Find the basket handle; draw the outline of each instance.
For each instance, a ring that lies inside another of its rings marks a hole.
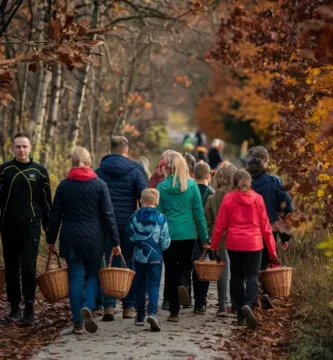
[[[123,268],[127,268],[127,266],[126,262],[122,253],[119,254],[119,255],[121,259],[122,265]],[[112,263],[113,257],[114,255],[112,250],[111,253],[108,265],[107,267],[111,268],[112,267]]]
[[[200,261],[203,262],[205,258],[207,251],[211,249],[207,248],[206,248],[202,251],[204,252],[202,253]],[[218,254],[215,251],[215,254],[214,254],[216,258],[217,263],[221,262],[221,260]]]
[[[58,253],[54,250],[49,252],[46,266],[46,271],[47,273],[50,269],[48,268],[50,268],[50,264],[52,255],[55,255],[57,259],[58,267],[59,268],[63,267],[61,265],[60,259]]]

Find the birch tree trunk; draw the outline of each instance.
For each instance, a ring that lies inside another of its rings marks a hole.
[[[69,119],[68,147],[69,153],[70,154],[76,145],[79,134],[80,125],[82,113],[85,97],[91,64],[87,64],[81,73],[81,80],[78,85],[74,106],[72,113]],[[100,12],[100,8],[102,6],[98,4],[98,1],[94,1],[93,5],[92,28],[99,27]]]
[[[52,140],[54,136],[58,122],[58,118],[60,101],[61,88],[62,78],[62,69],[59,63],[52,75],[51,93],[50,100],[48,115],[45,129],[43,133],[43,137],[42,141],[43,147],[40,152],[40,161],[43,165],[47,166],[50,154],[52,153]]]

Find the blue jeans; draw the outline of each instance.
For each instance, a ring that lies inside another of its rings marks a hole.
[[[146,290],[148,286],[148,296],[149,300],[148,311],[148,315],[156,315],[158,311],[158,307],[159,291],[162,273],[162,264],[147,264],[143,263],[135,262],[136,276],[135,275],[136,289],[137,311],[137,318],[140,320],[144,320],[145,314],[145,304]]]
[[[230,262],[227,250],[225,249],[221,249],[220,252],[220,258],[225,264],[224,268],[220,277],[218,281],[217,280],[218,299],[219,309],[223,311],[227,311],[228,289],[230,281]]]
[[[101,258],[96,259],[88,259],[84,260],[74,259],[66,259],[69,277],[69,296],[72,314],[72,322],[82,322],[83,320],[80,314],[82,308],[87,307],[90,311],[94,310],[96,302],[96,298],[99,292],[100,287],[99,282],[99,273],[101,262]]]
[[[121,244],[121,248],[128,268],[132,270],[136,270],[135,269],[133,258],[133,244],[124,244],[124,232],[119,231],[120,240]],[[133,281],[132,285],[128,294],[122,301],[124,309],[135,307],[135,281]],[[107,241],[105,247],[105,259],[106,265],[108,264],[112,249],[111,241]],[[104,308],[111,306],[116,309],[116,299],[104,296]],[[120,256],[114,256],[112,264],[113,267],[121,268],[122,264]]]

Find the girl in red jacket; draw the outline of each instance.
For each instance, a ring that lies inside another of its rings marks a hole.
[[[230,259],[231,275],[231,291],[235,299],[238,317],[239,322],[246,320],[246,324],[252,329],[257,328],[258,322],[252,311],[257,298],[259,282],[259,275],[263,245],[263,238],[266,244],[271,262],[275,264],[279,262],[276,255],[276,247],[265,206],[262,196],[251,190],[251,175],[245,170],[237,170],[234,176],[234,190],[225,196],[223,200],[217,216],[211,243],[211,248],[217,250],[223,234],[226,230],[226,236],[225,245]]]

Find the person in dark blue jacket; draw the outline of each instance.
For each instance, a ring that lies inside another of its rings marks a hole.
[[[278,221],[283,218],[288,214],[293,212],[292,202],[288,193],[284,190],[282,180],[279,178],[266,173],[269,159],[267,150],[261,146],[257,146],[251,151],[251,148],[249,152],[250,155],[247,167],[248,172],[251,174],[252,180],[252,189],[263,197],[266,209],[274,235],[275,240],[276,242],[279,235],[282,245],[282,249],[286,250],[288,247],[288,243],[291,237],[290,235],[279,231]],[[270,263],[268,253],[266,247],[262,251],[261,270],[266,270]],[[265,293],[261,301],[266,309],[272,308],[273,306],[269,299],[268,295]]]
[[[128,141],[125,137],[119,136],[113,136],[111,139],[111,154],[104,157],[101,162],[99,168],[95,171],[99,178],[105,181],[109,190],[115,212],[117,226],[120,238],[120,242],[123,254],[128,267],[134,270],[133,255],[133,251],[134,245],[124,238],[126,225],[130,217],[136,210],[143,190],[148,186],[142,172],[138,168],[138,164],[128,158]],[[135,309],[135,293],[133,285],[127,297],[123,301],[123,318],[135,318],[136,314]],[[104,312],[103,321],[114,321],[114,310],[116,306],[116,299],[104,297]],[[106,249],[105,258],[108,263],[111,252],[111,247]],[[112,262],[115,267],[122,267],[118,257]]]
[[[60,241],[60,256],[66,259],[69,275],[69,295],[74,326],[73,333],[78,334],[83,334],[83,319],[86,331],[93,333],[97,331],[97,325],[94,320],[91,313],[95,306],[96,298],[100,288],[99,281],[99,272],[105,250],[105,239],[104,232],[106,228],[110,241],[110,245],[112,240],[114,254],[119,254],[121,250],[119,246],[120,242],[110,195],[106,185],[90,168],[91,160],[89,152],[81,146],[74,150],[72,157],[72,167],[66,179],[60,182],[56,192],[51,212],[51,218],[47,238],[50,252],[55,250],[55,244],[61,224]]]

